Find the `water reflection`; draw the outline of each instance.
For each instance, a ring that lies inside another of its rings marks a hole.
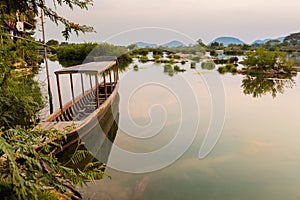
[[[202,199],[209,200],[216,199],[233,200],[231,199],[261,200],[270,199],[274,200],[289,199],[299,199],[299,185],[300,176],[298,172],[300,165],[299,157],[300,153],[299,145],[300,141],[299,132],[300,124],[296,122],[300,119],[300,108],[295,106],[300,97],[299,86],[294,86],[300,79],[299,75],[293,79],[281,79],[277,78],[223,75],[223,79],[227,100],[227,108],[226,122],[220,139],[214,151],[206,158],[200,160],[197,156],[211,117],[210,110],[210,98],[203,81],[199,80],[199,75],[186,64],[187,72],[181,75],[195,82],[191,84],[199,100],[201,115],[199,130],[193,144],[184,155],[173,164],[161,170],[144,174],[130,174],[107,168],[105,172],[112,176],[112,180],[104,179],[96,182],[97,184],[88,184],[88,188],[82,188],[84,199],[116,199],[120,200],[141,199],[187,200]],[[171,117],[164,128],[162,133],[148,140],[133,138],[126,134],[121,123],[127,124],[127,120],[123,114],[128,110],[124,101],[130,93],[129,87],[143,84],[146,80],[154,81],[158,80],[171,81],[175,88],[185,93],[183,100],[188,100],[193,97],[187,93],[178,82],[180,76],[175,75],[171,78],[163,73],[164,69],[162,65],[148,64],[139,64],[139,71],[126,76],[127,84],[121,84],[119,89],[121,98],[119,128],[117,136],[114,143],[119,147],[132,152],[150,152],[162,147],[173,138],[180,123],[190,126],[195,120],[192,116],[193,111],[189,111],[189,116],[181,118],[175,98],[162,90],[158,92],[157,87],[148,87],[142,92],[132,98],[132,107],[129,107],[132,119],[141,125],[150,123],[147,108],[157,102],[164,104]],[[242,80],[245,93],[258,97],[265,95],[283,93],[287,88],[294,87],[289,93],[275,99],[266,98],[262,101],[252,98],[245,98],[240,86]],[[214,85],[214,72],[200,74]],[[144,131],[149,132],[158,127],[153,126]],[[216,98],[216,104],[222,104],[222,99]],[[161,117],[158,113],[154,119]],[[113,158],[112,151],[109,160]],[[166,156],[158,158],[164,160]],[[128,165],[133,164],[127,160]],[[191,104],[190,109],[195,109]],[[138,136],[139,131],[135,130]]]
[[[117,94],[111,104],[104,108],[101,114],[94,118],[82,129],[78,129],[76,134],[71,135],[67,137],[68,143],[63,146],[63,151],[59,152],[57,156],[60,162],[71,168],[75,169],[84,170],[90,162],[102,164],[107,164],[111,151],[112,145],[116,137],[118,131],[119,115],[119,103],[120,99],[119,94]],[[90,154],[85,153],[83,157],[78,158],[78,162],[74,163],[69,161],[72,159],[73,155],[76,150],[82,150],[90,152]],[[102,168],[103,172],[106,168]],[[94,167],[98,167],[96,164]]]
[[[165,65],[164,68],[164,73],[171,77],[173,77],[175,72],[172,66],[170,65]]]
[[[268,94],[271,94],[274,99],[276,97],[278,93],[283,94],[286,88],[293,88],[295,85],[295,81],[291,78],[272,78],[261,75],[257,76],[253,76],[247,75],[242,81],[242,86],[244,94],[248,95],[252,95],[255,98],[261,97]]]

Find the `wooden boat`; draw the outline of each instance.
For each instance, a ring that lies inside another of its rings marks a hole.
[[[40,128],[45,129],[54,128],[60,130],[70,127],[67,134],[67,142],[63,145],[63,149],[65,149],[78,141],[79,138],[87,137],[92,138],[89,134],[93,135],[97,135],[100,128],[104,133],[112,142],[114,139],[116,131],[111,132],[112,126],[116,129],[115,126],[118,120],[118,110],[119,96],[117,92],[117,85],[119,78],[118,68],[116,59],[111,61],[100,61],[83,64],[59,70],[55,72],[56,76],[59,101],[59,109],[43,122],[40,123]],[[70,83],[70,88],[72,96],[72,100],[63,105],[60,81],[60,75],[69,75]],[[79,74],[81,78],[81,89],[82,91],[80,95],[75,98],[74,93],[73,74]],[[90,88],[85,90],[82,75],[89,76],[90,82]],[[103,78],[101,83],[98,78]],[[92,78],[94,78],[94,84],[93,86]],[[101,143],[106,140],[104,138]],[[101,144],[97,144],[97,146],[101,146]],[[112,136],[108,137],[110,133]],[[94,138],[93,140],[98,140]]]

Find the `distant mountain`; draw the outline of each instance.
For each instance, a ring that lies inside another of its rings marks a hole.
[[[257,40],[252,43],[253,44],[264,44],[271,40],[279,40],[280,42],[284,42],[283,41],[285,37],[279,37],[277,38],[269,38],[262,40]]]
[[[244,42],[237,38],[233,37],[220,37],[218,38],[217,38],[210,43],[214,43],[213,42],[223,43],[224,46],[228,46],[230,44],[245,44]]]
[[[173,41],[172,41],[162,45],[160,46],[171,48],[176,47],[180,47],[187,46],[185,44],[179,41],[175,40]]]
[[[159,46],[156,44],[147,43],[143,42],[137,42],[136,45],[140,48],[147,48],[145,47],[155,48]]]

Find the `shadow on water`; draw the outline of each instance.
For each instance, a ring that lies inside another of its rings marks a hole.
[[[288,77],[269,77],[262,75],[252,76],[248,75],[243,78],[241,87],[242,86],[244,94],[248,95],[252,95],[254,98],[258,98],[268,94],[271,94],[274,99],[276,97],[278,93],[283,94],[286,88],[292,88],[295,86],[295,82],[292,78]]]
[[[69,167],[82,170],[89,163],[98,161],[104,164],[107,163],[114,140],[115,140],[118,129],[119,115],[119,104],[120,98],[118,93],[114,100],[111,104],[102,115],[99,115],[97,119],[93,119],[94,123],[92,122],[86,130],[88,132],[82,131],[67,139],[72,141],[72,139],[76,138],[75,142],[73,142],[67,146],[63,151],[57,154],[59,161]],[[75,163],[69,162],[72,156],[76,150],[86,150],[92,153],[91,154],[87,154],[84,159],[82,159],[80,163]]]

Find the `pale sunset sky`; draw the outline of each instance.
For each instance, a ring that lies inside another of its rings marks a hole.
[[[259,39],[274,38],[282,36],[286,36],[292,33],[300,31],[300,17],[299,12],[300,4],[300,0],[201,0],[154,0],[150,1],[136,0],[94,0],[94,5],[89,7],[89,11],[77,9],[71,10],[65,6],[57,9],[58,13],[67,18],[78,23],[93,26],[98,33],[93,33],[81,34],[77,37],[75,33],[68,42],[102,42],[104,41],[115,44],[126,45],[142,41],[152,43],[162,44],[174,40],[179,40],[187,44],[194,43],[197,39],[201,39],[207,43],[220,36],[230,36],[237,37],[247,43],[251,43],[255,40]],[[64,40],[61,34],[63,27],[54,25],[48,18],[46,24],[46,35],[47,39],[56,39],[64,42]],[[47,0],[48,4],[52,6],[52,0]],[[38,39],[41,35],[37,33]]]

